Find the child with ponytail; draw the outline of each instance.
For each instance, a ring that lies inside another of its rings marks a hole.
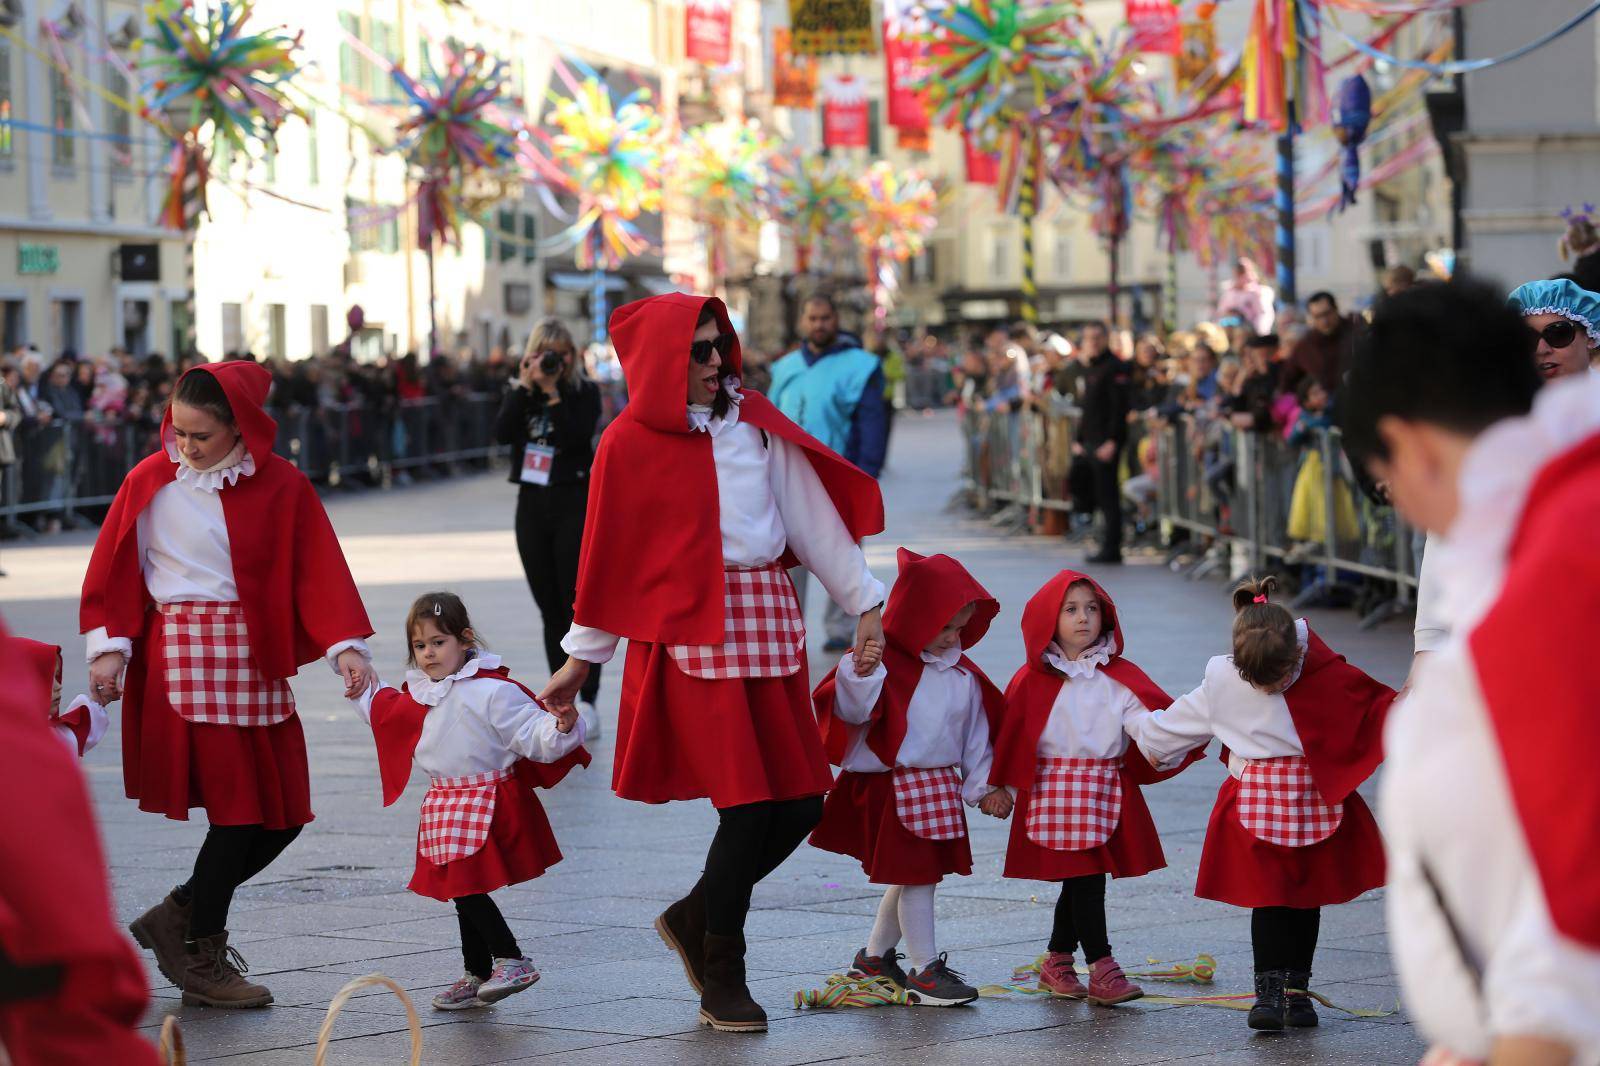
[[[1383,842],[1369,808],[1356,790],[1382,760],[1381,733],[1395,691],[1354,667],[1270,597],[1276,583],[1272,578],[1246,581],[1235,589],[1231,655],[1211,658],[1201,685],[1165,709],[1141,716],[1132,726],[1132,735],[1153,766],[1166,767],[1217,737],[1229,772],[1212,810],[1199,867],[1196,896],[1251,909],[1256,999],[1247,1019],[1251,1029],[1269,1031],[1314,1026],[1318,1021],[1308,990],[1322,906],[1346,902],[1385,883]]]

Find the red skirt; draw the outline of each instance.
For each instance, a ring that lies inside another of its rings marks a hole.
[[[418,854],[413,876],[408,887],[414,893],[443,901],[488,892],[535,879],[563,858],[538,796],[513,775],[497,783],[494,814],[484,846],[471,855],[437,865]]]
[[[1196,896],[1246,908],[1277,906],[1308,908],[1343,903],[1385,883],[1385,861],[1382,837],[1365,800],[1353,792],[1344,800],[1344,817],[1337,831],[1317,844],[1300,847],[1276,845],[1257,838],[1240,822],[1237,800],[1239,781],[1231,776],[1221,785],[1209,822],[1199,865]]]
[[[893,772],[864,773],[844,771],[825,801],[822,820],[809,839],[814,847],[857,858],[872,883],[894,885],[937,884],[945,874],[970,875],[972,866],[970,842],[966,835],[948,840],[929,840],[914,834],[903,825],[896,811]]]
[[[613,790],[622,798],[654,803],[709,797],[717,808],[819,795],[832,788],[832,776],[810,700],[809,674],[803,653],[800,670],[787,677],[713,680],[690,677],[677,667],[665,645],[630,641],[625,665],[613,773]]]
[[[192,808],[202,807],[213,825],[257,825],[279,830],[312,822],[307,753],[301,724],[296,714],[268,727],[193,723],[180,716],[169,703],[161,663],[163,657],[161,615],[153,610],[147,614],[145,632],[129,668],[122,714],[125,793],[143,810],[186,821]]]
[[[1125,768],[1122,773],[1122,806],[1118,824],[1103,844],[1082,850],[1060,851],[1039,845],[1028,836],[1025,828],[1030,792],[1019,788],[1011,818],[1011,829],[1003,875],[1009,878],[1050,881],[1060,881],[1075,877],[1109,873],[1116,878],[1140,876],[1165,867],[1166,863],[1158,834],[1139,786],[1131,781]]]

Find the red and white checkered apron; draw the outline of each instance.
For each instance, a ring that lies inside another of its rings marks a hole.
[[[1344,803],[1326,804],[1314,785],[1308,761],[1303,755],[1249,761],[1243,771],[1237,796],[1237,809],[1241,823],[1258,839],[1281,846],[1300,847],[1316,844],[1330,837],[1342,823]]]
[[[440,865],[476,854],[486,842],[494,816],[498,783],[514,774],[510,768],[462,777],[448,778],[434,777],[422,803],[418,842],[419,854],[433,864]]]
[[[252,661],[250,645],[241,603],[235,602],[178,601],[159,605],[162,629],[162,667],[169,703],[182,718],[194,723],[262,727],[282,722],[295,712],[294,698],[286,679],[266,680]]]
[[[1120,820],[1122,804],[1121,759],[1041,757],[1038,762],[1025,825],[1027,836],[1039,846],[1059,851],[1085,850],[1103,845],[1110,837]]]
[[[951,840],[966,837],[967,831],[961,799],[961,783],[955,767],[947,767],[932,769],[897,767],[893,770],[896,814],[903,826],[916,836],[930,840]]]
[[[668,652],[681,671],[692,677],[712,680],[791,676],[800,669],[805,639],[803,618],[793,586],[784,569],[775,562],[762,567],[725,567],[724,641],[721,645],[667,645]]]

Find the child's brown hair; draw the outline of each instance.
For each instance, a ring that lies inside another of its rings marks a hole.
[[[1271,690],[1277,687],[1290,676],[1300,658],[1295,620],[1285,608],[1268,600],[1277,583],[1272,576],[1259,579],[1248,579],[1234,589],[1232,598],[1236,614],[1232,631],[1233,664],[1242,678],[1255,687]]]
[[[424,621],[430,622],[443,634],[454,637],[476,647],[485,646],[473,628],[463,601],[456,594],[446,591],[436,591],[423,594],[415,600],[408,613],[405,625],[405,642],[408,653],[406,662],[413,665],[415,661],[412,643],[415,635]]]

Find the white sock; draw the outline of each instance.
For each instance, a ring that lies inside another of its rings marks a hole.
[[[935,931],[935,885],[901,886],[898,907],[898,920],[905,939],[907,956],[913,970],[921,971],[937,957]]]
[[[902,935],[897,913],[902,890],[900,886],[891,886],[885,893],[879,907],[876,920],[866,945],[867,955],[880,957],[893,950],[899,943]]]

